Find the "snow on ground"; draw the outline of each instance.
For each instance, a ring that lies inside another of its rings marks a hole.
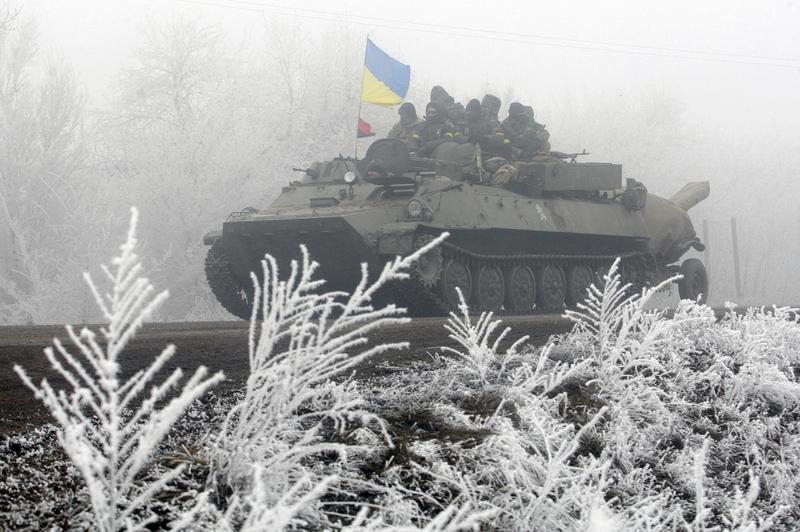
[[[140,274],[133,228],[108,274],[108,288],[91,287],[110,322],[98,344],[89,331],[73,332],[74,355],[60,343],[47,355],[73,388],[63,393],[26,381],[54,414],[60,426],[0,436],[0,527],[24,529],[61,528],[115,530],[133,525],[198,530],[270,530],[303,529],[456,531],[481,528],[496,530],[792,530],[800,516],[800,316],[789,308],[754,309],[717,318],[711,308],[682,300],[671,315],[648,309],[656,290],[631,295],[613,268],[577,311],[566,311],[575,328],[540,347],[525,345],[525,337],[500,350],[514,334],[490,315],[471,316],[466,305],[444,327],[457,346],[400,371],[361,382],[353,377],[354,366],[373,355],[405,345],[369,345],[368,334],[387,324],[407,322],[400,309],[371,307],[371,296],[383,283],[401,278],[415,256],[388,263],[374,284],[363,283],[349,296],[320,293],[312,262],[305,259],[285,281],[266,259],[262,321],[253,323],[250,334],[250,377],[242,390],[222,396],[207,393],[188,403],[185,394],[203,380],[201,371],[169,399],[147,370],[123,382],[119,376],[127,341],[163,298]],[[152,364],[155,369],[170,357],[169,346]],[[176,388],[181,378],[175,374],[166,381]]]

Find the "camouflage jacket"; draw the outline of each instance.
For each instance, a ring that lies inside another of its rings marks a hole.
[[[487,119],[482,119],[476,122],[467,122],[465,129],[465,135],[468,136],[470,142],[480,145],[482,151],[488,155],[497,155],[505,157],[509,157],[510,142],[507,138],[499,122],[495,120]]]
[[[459,135],[452,123],[448,119],[442,122],[434,123],[423,121],[416,126],[408,142],[409,153],[413,153],[420,157],[429,157],[437,146],[444,142],[455,140]]]
[[[408,142],[410,139],[416,127],[424,121],[421,119],[417,118],[413,123],[405,124],[401,121],[396,122],[387,135],[387,138],[396,138]]]
[[[526,158],[531,157],[539,153],[545,153],[549,151],[550,145],[548,141],[550,136],[544,125],[531,120],[520,127],[521,126],[508,118],[502,122],[502,128],[506,136],[511,142],[515,158]]]

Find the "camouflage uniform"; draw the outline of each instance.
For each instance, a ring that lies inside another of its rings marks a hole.
[[[476,117],[474,100],[470,102],[471,110],[467,113],[468,120],[465,134],[469,137],[469,141],[480,145],[482,152],[488,157],[495,156],[510,157],[510,144],[497,118],[500,106],[500,99],[488,93],[479,104],[481,115]]]
[[[407,123],[402,119],[393,125],[386,138],[396,138],[408,142],[417,126],[424,121],[416,116],[412,122]]]
[[[447,118],[454,126],[456,135],[456,140],[460,142],[467,142],[464,136],[465,110],[464,106],[454,100],[454,98],[442,87],[437,85],[432,88],[431,93],[431,103],[438,103],[444,105]]]
[[[502,122],[502,128],[507,138],[511,140],[513,159],[527,159],[542,154],[546,154],[550,152],[549,134],[543,125],[536,122],[533,118],[533,109],[523,106],[517,102],[513,102],[509,107],[509,116]]]
[[[426,108],[426,120],[416,126],[408,142],[409,153],[414,154],[420,157],[429,157],[437,146],[444,142],[455,140],[457,133],[453,125],[446,116],[446,109],[444,103],[434,102],[430,102]]]
[[[447,116],[451,123],[454,125],[456,133],[458,134],[456,140],[460,142],[465,142],[469,140],[465,137],[466,127],[466,118],[464,106],[456,102],[457,103],[448,104],[447,109]]]
[[[407,142],[409,141],[416,126],[423,121],[417,117],[415,106],[410,102],[404,102],[397,111],[401,119],[392,127],[386,138],[397,138]]]

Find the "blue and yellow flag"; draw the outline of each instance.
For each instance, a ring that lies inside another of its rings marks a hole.
[[[396,60],[377,47],[372,41],[368,39],[366,52],[362,86],[362,101],[369,103],[386,106],[391,106],[401,103],[407,92],[410,81],[410,66]]]

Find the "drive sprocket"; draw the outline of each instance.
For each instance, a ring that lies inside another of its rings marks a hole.
[[[252,309],[251,296],[252,290],[248,291],[245,287],[240,284],[231,267],[229,259],[225,253],[219,240],[210,247],[205,260],[205,272],[208,283],[216,298],[225,309],[239,318],[246,320],[251,319]]]

